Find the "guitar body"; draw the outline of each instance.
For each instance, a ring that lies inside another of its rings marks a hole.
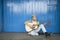
[[[25,28],[27,32],[29,32],[33,30],[33,29],[29,27],[30,26],[25,25]],[[37,30],[38,26],[32,26],[36,24],[34,23],[27,23],[30,25],[33,27],[34,27],[35,30],[36,28]]]

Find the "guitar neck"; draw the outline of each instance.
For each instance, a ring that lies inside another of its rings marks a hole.
[[[50,22],[46,22],[42,24],[45,24],[43,25],[50,24]]]
[[[48,23],[43,23],[45,25]]]

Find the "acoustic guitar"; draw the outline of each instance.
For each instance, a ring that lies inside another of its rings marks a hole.
[[[36,29],[39,27],[38,25],[29,22],[28,24],[29,24],[29,25],[25,25],[25,28],[27,32],[29,32]],[[50,24],[50,22],[45,22],[45,23],[43,23],[45,26],[46,24]],[[29,25],[30,25],[30,26]]]

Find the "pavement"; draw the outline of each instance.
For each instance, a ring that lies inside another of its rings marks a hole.
[[[50,37],[49,35],[46,39],[45,35],[42,34],[38,36],[31,36],[26,33],[0,33],[0,40],[60,40],[60,34],[52,34]]]

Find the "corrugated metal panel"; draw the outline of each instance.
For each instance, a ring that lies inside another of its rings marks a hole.
[[[32,1],[26,0],[4,0],[4,32],[25,32],[25,30],[24,26],[25,28],[24,23],[25,21],[31,19],[32,14],[35,14],[37,16],[37,20],[41,23],[48,21],[51,21],[51,24],[50,25],[46,25],[46,28],[48,32],[59,33],[59,28],[58,24],[59,26],[58,21],[59,23],[58,19],[57,6],[57,0],[50,0],[52,1],[45,0],[41,1],[43,0],[34,1],[30,0]]]

